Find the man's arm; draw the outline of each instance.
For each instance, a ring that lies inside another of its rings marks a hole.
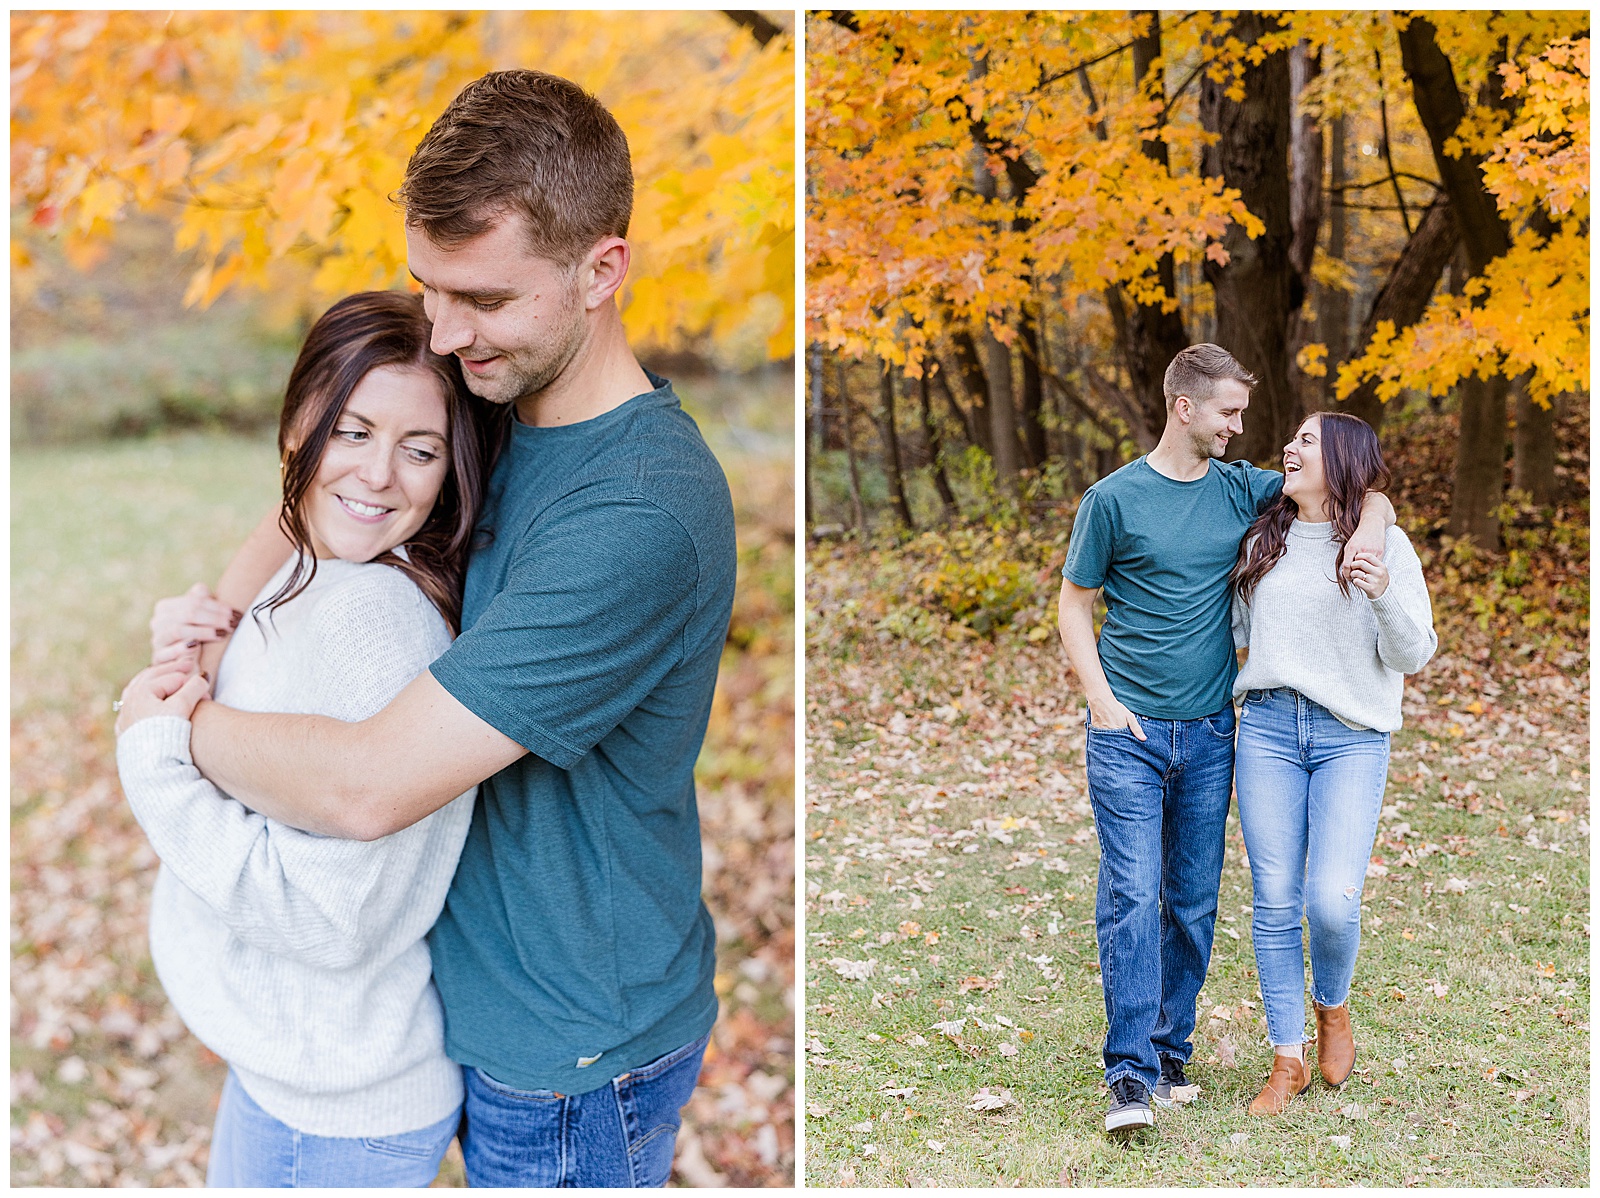
[[[208,779],[255,811],[302,830],[349,839],[372,840],[408,827],[527,753],[526,749],[468,710],[425,670],[379,713],[355,724],[321,716],[246,713],[207,700],[193,712],[192,759]]]
[[[1369,490],[1364,494],[1361,516],[1356,530],[1346,547],[1345,563],[1341,571],[1347,578],[1355,555],[1365,551],[1382,560],[1387,538],[1387,529],[1396,523],[1396,515],[1391,502],[1383,493]]]
[[[1093,632],[1092,613],[1096,589],[1081,587],[1064,578],[1058,608],[1058,627],[1069,661],[1083,685],[1090,709],[1091,722],[1102,729],[1129,728],[1139,740],[1146,739],[1136,715],[1117,700],[1112,692],[1101,665]]]

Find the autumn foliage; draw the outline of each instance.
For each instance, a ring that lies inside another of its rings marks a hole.
[[[200,255],[187,299],[206,305],[227,289],[297,287],[324,299],[364,288],[396,286],[406,279],[403,223],[391,200],[413,146],[462,85],[490,70],[528,66],[573,78],[608,104],[629,136],[638,184],[631,238],[637,251],[624,304],[629,330],[640,340],[667,346],[706,340],[715,348],[753,339],[773,359],[791,354],[794,262],[792,36],[774,27],[753,32],[718,13],[39,12],[12,15],[12,202],[37,232],[60,238],[74,262],[90,264],[130,211],[160,211],[176,218],[176,248]],[[14,240],[13,266],[28,266],[25,244]]]

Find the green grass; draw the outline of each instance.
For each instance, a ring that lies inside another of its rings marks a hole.
[[[1082,713],[1054,647],[941,641],[923,649],[884,634],[849,637],[830,614],[852,590],[837,571],[816,582],[808,634],[806,1177],[811,1185],[1584,1185],[1588,1183],[1589,977],[1586,694],[1566,706],[1547,697],[1507,709],[1552,711],[1538,738],[1516,730],[1465,742],[1425,718],[1397,737],[1378,855],[1390,871],[1365,885],[1363,943],[1350,1003],[1360,1052],[1356,1076],[1338,1093],[1319,1083],[1281,1119],[1252,1119],[1244,1112],[1271,1064],[1249,936],[1249,881],[1236,819],[1230,818],[1216,945],[1202,996],[1191,1071],[1204,1096],[1124,1143],[1105,1136],[1101,1051],[1105,1022],[1093,924],[1097,852],[1084,791]],[[1010,1101],[990,1113],[970,1109],[979,1090],[1005,1091]],[[1470,816],[1459,788],[1471,776],[1487,805]],[[866,980],[847,980],[835,963],[875,961]],[[965,1019],[955,1039],[933,1025]],[[1465,895],[1446,890],[1450,877],[1468,882]]]

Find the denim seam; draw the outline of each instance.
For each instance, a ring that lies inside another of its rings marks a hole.
[[[622,1134],[624,1153],[629,1173],[629,1183],[631,1188],[640,1188],[641,1185],[636,1168],[636,1161],[630,1142],[629,1121],[620,1082],[613,1078],[612,1090]]]

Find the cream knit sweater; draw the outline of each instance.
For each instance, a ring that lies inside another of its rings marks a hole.
[[[442,1014],[425,937],[440,912],[468,829],[475,789],[401,832],[370,843],[319,837],[256,814],[206,781],[191,762],[188,721],[163,716],[135,723],[118,740],[118,764],[125,795],[162,862],[152,899],[150,949],[160,979],[181,1018],[203,1043],[231,1064],[249,1095],[275,1118],[304,1133],[342,1137],[393,1135],[438,1123],[463,1100],[461,1070],[444,1053]],[[441,616],[407,577],[390,566],[321,560],[311,587],[258,622],[247,612],[226,650],[214,688],[217,700],[247,711],[321,714],[355,722],[379,711],[446,648],[451,637]],[[290,570],[287,563],[256,600],[274,594]]]
[[[1248,647],[1250,653],[1233,686],[1236,700],[1252,689],[1291,688],[1324,707],[1351,727],[1390,732],[1400,729],[1403,676],[1421,670],[1437,648],[1430,598],[1415,549],[1398,526],[1388,528],[1384,559],[1391,579],[1385,592],[1374,601],[1352,585],[1349,598],[1342,594],[1334,577],[1338,545],[1333,539],[1332,524],[1295,521],[1290,526],[1284,555],[1260,581],[1247,607],[1234,595],[1233,629],[1236,648]]]

